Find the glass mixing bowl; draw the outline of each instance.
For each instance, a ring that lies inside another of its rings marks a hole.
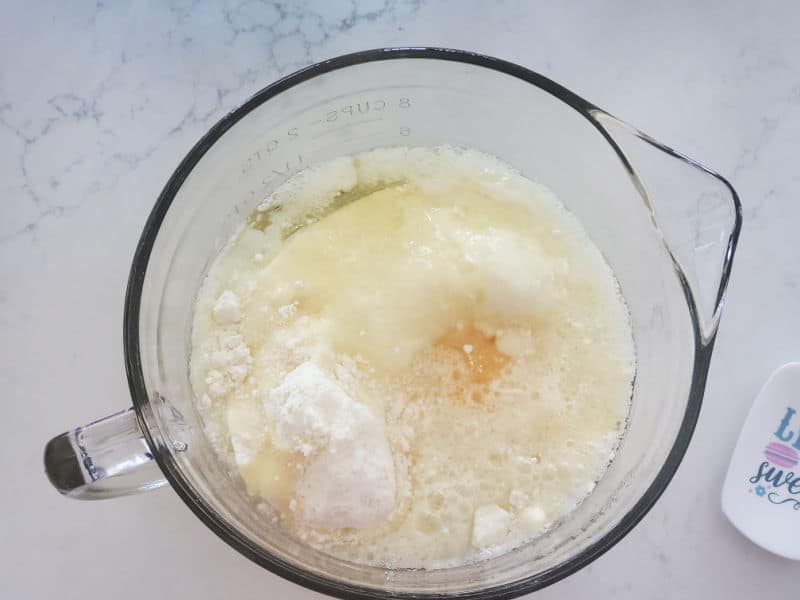
[[[106,498],[169,484],[201,521],[240,552],[267,569],[314,590],[346,598],[509,598],[541,588],[583,567],[614,545],[643,517],[667,486],[686,450],[698,416],[719,317],[741,221],[741,209],[735,192],[721,176],[664,146],[550,80],[515,64],[463,51],[428,48],[395,48],[360,52],[313,65],[266,87],[211,128],[182,161],[162,191],[141,235],[130,274],[124,322],[125,355],[133,408],[53,438],[45,449],[45,465],[51,481],[62,493],[75,498]],[[187,376],[194,296],[211,262],[246,215],[288,177],[310,164],[384,145],[466,145],[496,156],[552,190],[580,220],[615,272],[632,317],[638,364],[627,431],[613,462],[593,492],[574,510],[538,539],[502,556],[464,566],[435,570],[396,570],[352,564],[317,551],[265,520],[236,478],[220,462],[204,435]]]

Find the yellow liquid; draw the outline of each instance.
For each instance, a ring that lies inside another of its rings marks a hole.
[[[612,273],[578,222],[549,191],[491,157],[476,152],[444,148],[382,149],[321,165],[288,182],[250,218],[213,265],[199,293],[194,319],[191,379],[211,437],[222,457],[236,464],[255,501],[266,500],[278,511],[281,526],[331,554],[363,563],[423,567],[457,564],[506,551],[536,536],[577,505],[603,474],[623,430],[635,366],[629,318]],[[389,448],[391,458],[378,464],[396,485],[385,492],[395,499],[357,527],[336,527],[346,521],[310,519],[302,489],[323,449],[286,448],[274,413],[267,409],[274,391],[295,368],[311,362],[351,401],[367,407],[377,423],[368,434]],[[504,520],[489,537],[479,535],[479,508],[496,506]],[[232,320],[215,321],[215,306],[226,289],[239,301]],[[238,335],[248,354],[219,354],[224,336]]]

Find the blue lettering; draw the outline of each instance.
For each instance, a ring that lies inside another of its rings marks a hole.
[[[771,484],[773,488],[779,488],[787,485],[787,491],[792,494],[800,493],[800,476],[791,471],[784,473],[783,469],[777,469],[768,462],[764,461],[759,466],[758,472],[748,480],[754,484],[763,481]]]
[[[780,482],[784,475],[783,469],[775,469],[775,467],[771,467],[764,475],[764,481],[771,483],[775,488],[782,484]]]
[[[780,423],[779,426],[774,435],[782,441],[787,442],[793,437],[794,433],[790,431],[787,431],[790,421],[796,411],[792,407],[787,407],[786,413]],[[800,443],[800,437],[799,437],[794,446],[797,447],[797,443]]]
[[[765,461],[760,464],[757,474],[751,477],[750,477],[749,481],[754,484],[759,482],[764,475],[764,472],[767,467],[770,467],[770,462]],[[769,470],[771,471],[774,470],[774,467]]]

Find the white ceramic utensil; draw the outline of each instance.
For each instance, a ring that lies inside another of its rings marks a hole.
[[[722,491],[722,510],[731,522],[750,540],[769,551],[789,559],[800,560],[800,443],[800,363],[790,363],[781,367],[772,374],[752,405],[734,451]]]

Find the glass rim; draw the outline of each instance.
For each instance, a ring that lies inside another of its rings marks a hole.
[[[636,175],[620,148],[595,118],[596,112],[607,113],[554,81],[515,63],[464,50],[432,47],[398,47],[372,49],[344,55],[311,65],[282,78],[258,91],[238,107],[221,118],[191,149],[178,165],[161,192],[146,222],[136,248],[129,276],[124,308],[123,337],[126,373],[137,419],[155,460],[173,489],[199,519],[230,546],[254,562],[283,578],[320,593],[347,599],[375,599],[389,596],[402,600],[412,600],[436,597],[495,600],[514,598],[546,587],[577,571],[595,560],[621,540],[649,511],[672,479],[687,449],[698,419],[717,328],[708,335],[702,335],[688,285],[680,270],[678,274],[688,304],[694,332],[695,354],[687,407],[673,445],[652,483],[641,497],[606,534],[571,557],[549,569],[512,582],[471,591],[440,594],[383,590],[379,588],[349,584],[302,569],[269,553],[233,528],[196,493],[182,474],[169,450],[160,443],[149,426],[154,417],[141,363],[139,325],[142,292],[149,259],[161,225],[176,194],[190,173],[209,149],[233,126],[253,110],[286,90],[323,74],[364,63],[396,59],[428,59],[465,63],[497,71],[522,80],[549,93],[573,108],[588,120],[612,146],[632,177]],[[717,303],[721,303],[728,280],[741,224],[741,206],[736,192],[723,177],[649,138],[650,142],[678,159],[688,162],[723,182],[731,193],[735,211],[735,221],[723,267]]]

